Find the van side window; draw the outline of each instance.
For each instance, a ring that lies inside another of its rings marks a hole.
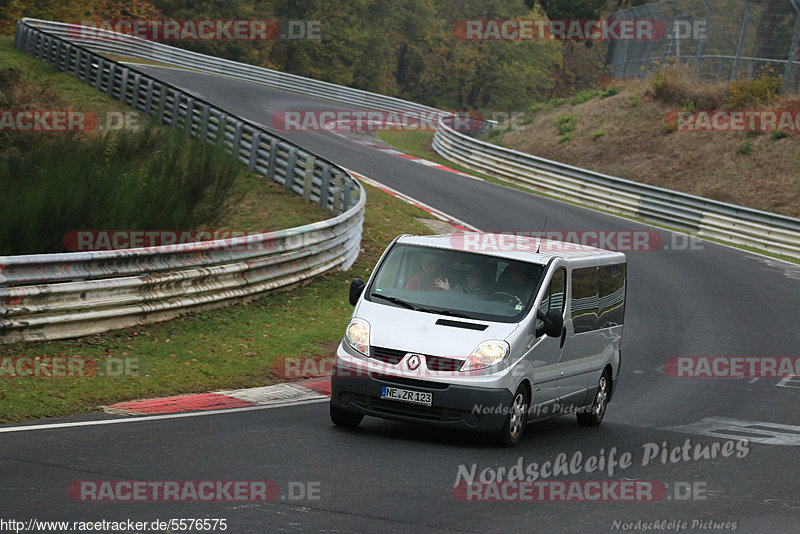
[[[598,267],[577,268],[572,271],[572,287],[571,316],[575,333],[587,332],[597,328],[599,301]]]
[[[573,327],[576,334],[623,324],[625,297],[626,263],[576,269],[572,273],[572,298],[570,311],[573,322]]]
[[[623,324],[625,301],[626,264],[613,264],[599,267],[599,292],[600,296],[598,325],[597,328],[603,328]]]
[[[564,307],[566,280],[566,274],[564,268],[560,268],[554,272],[553,276],[546,292],[543,298],[539,309],[545,314],[550,310],[554,309],[562,311]]]

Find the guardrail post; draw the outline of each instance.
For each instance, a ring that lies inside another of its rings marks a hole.
[[[176,90],[170,88],[168,91],[172,94],[172,99],[173,99],[171,111],[169,124],[175,127],[177,127],[179,123],[180,101],[180,97],[181,93]]]
[[[187,139],[193,137],[194,106],[195,100],[191,97],[187,98],[186,110],[184,118],[185,121],[184,126]]]
[[[345,182],[343,197],[343,212],[350,208],[352,204],[351,193],[354,186],[350,181]]]
[[[119,96],[119,100],[124,103],[126,102],[128,81],[130,72],[127,67],[123,69],[121,78]],[[131,103],[135,109],[136,106],[134,99]]]
[[[334,172],[333,193],[333,213],[338,214],[341,210],[342,197],[343,175],[337,172]]]
[[[200,138],[203,142],[207,141],[208,130],[209,112],[209,106],[204,104],[202,106],[202,113],[200,129]]]
[[[117,66],[115,63],[111,63],[108,74],[108,83],[107,92],[110,97],[114,97],[113,90],[114,92],[114,85],[116,80],[116,76]]]
[[[248,165],[248,169],[250,172],[254,171],[257,161],[261,133],[255,130],[251,136],[250,151]]]
[[[75,50],[75,63],[73,69],[73,75],[82,80],[80,73],[80,68],[81,60],[83,56],[83,51],[77,47]]]
[[[69,58],[69,45],[61,42],[57,42],[56,63],[56,68],[61,72],[66,70]]]
[[[165,124],[165,116],[167,101],[167,87],[163,84],[156,82],[152,82],[152,89],[158,88],[158,107],[156,113],[156,117],[157,123],[161,124]]]
[[[145,85],[145,97],[144,110],[146,114],[150,115],[152,112],[152,100],[153,84],[151,79],[148,78],[144,81]],[[138,86],[137,88],[137,94],[138,92]]]
[[[16,23],[14,39],[14,43],[13,44],[16,49],[21,49],[20,44],[23,38],[23,32],[25,27],[19,19]]]
[[[83,53],[84,57],[85,63],[83,79],[86,84],[92,85],[91,80],[91,71],[93,59],[91,53]]]
[[[313,178],[315,167],[316,162],[316,158],[310,155],[306,158],[305,167],[305,172],[303,188],[303,196],[304,200],[310,200],[311,193],[313,186]]]
[[[267,172],[266,176],[270,179],[274,179],[276,162],[279,145],[279,139],[271,135],[269,141],[270,139],[269,159],[267,168]]]
[[[331,180],[331,172],[330,167],[325,167],[327,168],[323,168],[322,178],[320,186],[319,206],[324,209],[327,209],[327,205],[329,194],[329,187]]]
[[[97,56],[97,69],[95,75],[95,84],[94,84],[96,88],[102,91],[102,76],[103,76],[105,60],[101,57],[94,55],[93,59]]]
[[[226,132],[227,128],[228,116],[226,113],[222,113],[217,119],[217,127],[214,139],[218,147],[223,148],[227,153],[227,147],[225,143]]]
[[[241,156],[240,151],[241,144],[242,122],[237,119],[234,124],[234,131],[232,143],[232,154],[237,160],[241,160]]]
[[[38,59],[43,61],[47,61],[44,56],[45,56],[46,44],[49,40],[48,36],[44,35],[39,39],[37,39],[38,51]]]
[[[284,188],[287,192],[291,191],[294,181],[295,172],[295,168],[297,156],[296,151],[297,151],[296,147],[291,147],[288,151],[287,158],[286,171],[284,184]]]

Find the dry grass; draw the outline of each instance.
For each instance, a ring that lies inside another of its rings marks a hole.
[[[649,81],[619,81],[623,89],[615,95],[604,99],[594,98],[575,107],[565,103],[548,110],[532,114],[533,122],[489,140],[496,143],[498,139],[504,146],[550,159],[643,183],[795,217],[800,216],[800,134],[795,132],[777,140],[768,133],[759,134],[726,132],[666,132],[665,117],[681,110],[682,105],[677,103],[668,104],[656,99]],[[719,88],[692,88],[676,82],[670,89],[674,99],[703,97],[718,94]],[[569,140],[560,143],[556,125],[557,118],[566,114],[576,115],[579,120]],[[797,96],[788,96],[768,104],[769,109],[797,109]],[[746,142],[753,150],[746,154],[736,153]]]

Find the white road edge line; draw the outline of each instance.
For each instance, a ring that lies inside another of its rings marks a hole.
[[[328,397],[325,398],[291,402],[282,404],[261,405],[235,408],[213,410],[197,412],[182,413],[147,416],[133,416],[121,419],[113,419],[93,421],[85,421],[62,423],[43,424],[22,426],[0,427],[0,433],[16,432],[53,429],[126,423],[145,422],[160,420],[216,415],[224,413],[242,412],[286,407],[325,402],[329,401]]]
[[[438,216],[443,220],[447,222],[454,222],[472,231],[480,232],[478,228],[431,206],[399,191],[376,180],[368,177],[358,172],[345,168],[346,171],[368,184],[384,189],[388,191],[401,200],[407,203],[430,210],[431,214]]]

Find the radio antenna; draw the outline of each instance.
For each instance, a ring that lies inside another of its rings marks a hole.
[[[547,223],[548,217],[549,216],[545,216],[543,227],[541,234],[542,234],[538,243],[536,253],[539,253],[542,241],[544,238]]]

